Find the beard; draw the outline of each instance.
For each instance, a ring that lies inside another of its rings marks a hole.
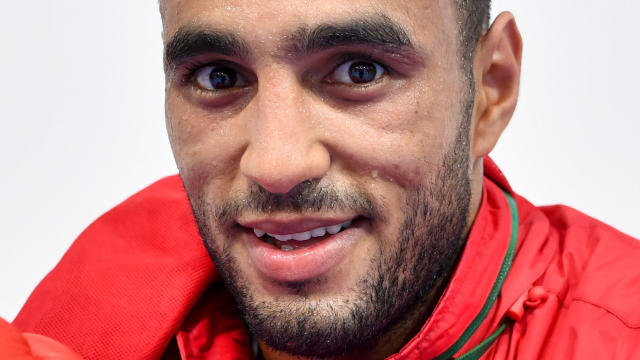
[[[206,247],[225,283],[226,287],[233,295],[249,332],[274,349],[298,356],[331,357],[347,353],[366,344],[372,344],[391,329],[397,325],[435,291],[437,282],[450,276],[464,245],[471,198],[471,186],[469,172],[469,126],[473,101],[462,107],[465,113],[455,141],[445,153],[439,167],[431,179],[408,190],[403,206],[404,219],[395,231],[395,238],[381,241],[380,251],[370,260],[368,269],[355,285],[342,294],[316,299],[307,296],[308,289],[315,283],[296,283],[278,284],[294,289],[294,295],[268,299],[259,299],[255,297],[247,280],[230,251],[230,241],[223,245],[217,238],[230,239],[234,237],[232,219],[246,211],[261,214],[310,211],[321,214],[323,210],[349,209],[365,215],[371,221],[386,222],[374,200],[356,188],[343,191],[327,186],[321,186],[319,181],[305,181],[286,194],[272,194],[254,184],[246,196],[236,198],[217,204],[196,194],[189,193],[195,218]]]

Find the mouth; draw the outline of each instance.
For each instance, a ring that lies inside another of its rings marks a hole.
[[[251,228],[257,238],[283,251],[291,251],[304,248],[325,240],[332,235],[335,235],[348,228],[353,224],[353,220],[348,220],[334,225],[317,227],[311,230],[301,232],[285,234],[274,234],[258,228]]]
[[[364,229],[367,223],[363,217],[351,217],[339,219],[294,219],[290,221],[276,221],[270,220],[238,222],[244,230],[242,235],[249,254],[249,262],[264,278],[278,282],[296,282],[307,281],[326,274],[341,265],[364,233]]]

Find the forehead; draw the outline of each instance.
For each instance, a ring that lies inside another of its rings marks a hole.
[[[340,23],[355,19],[364,19],[385,18],[402,27],[409,35],[411,41],[418,46],[451,45],[457,44],[457,12],[452,0],[448,0],[280,0],[160,0],[164,27],[163,31],[165,42],[180,29],[189,28],[213,28],[234,33],[244,40],[254,49],[261,47],[268,48],[302,29],[312,29],[319,25]]]

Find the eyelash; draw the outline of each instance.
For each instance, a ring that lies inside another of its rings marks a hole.
[[[201,89],[193,83],[196,81],[196,75],[198,71],[207,66],[216,65],[221,65],[228,66],[235,69],[240,72],[232,62],[204,61],[193,60],[181,65],[183,70],[181,72],[184,74],[181,76],[183,85],[194,85],[198,90],[206,92],[213,92],[210,90],[205,90]],[[373,62],[381,66],[387,74],[391,73],[389,67],[370,53],[362,52],[351,52],[342,54],[333,60],[333,66],[328,74],[323,77],[323,79],[335,72],[337,68],[348,61],[361,60]],[[356,84],[352,85],[344,84],[340,84],[345,86],[360,87],[371,85],[367,84],[360,85]]]
[[[194,60],[189,62],[182,65],[183,69],[182,81],[186,85],[192,84],[196,80],[196,76],[197,72],[205,67],[213,65],[223,65],[231,67],[235,69],[235,67],[230,63],[223,63],[215,61],[200,61]]]
[[[383,62],[378,59],[374,56],[368,53],[362,52],[355,52],[351,53],[346,53],[338,57],[335,61],[335,65],[331,71],[335,71],[338,67],[346,62],[354,60],[363,60],[378,63],[386,72],[390,72],[388,66]]]

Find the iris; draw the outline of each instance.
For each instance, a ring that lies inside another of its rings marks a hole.
[[[237,80],[237,76],[236,72],[232,69],[224,67],[216,67],[210,72],[209,79],[212,89],[225,89],[230,88],[236,85]]]
[[[349,71],[349,76],[352,82],[358,84],[371,82],[376,79],[377,71],[375,65],[369,62],[355,62],[350,66]]]

